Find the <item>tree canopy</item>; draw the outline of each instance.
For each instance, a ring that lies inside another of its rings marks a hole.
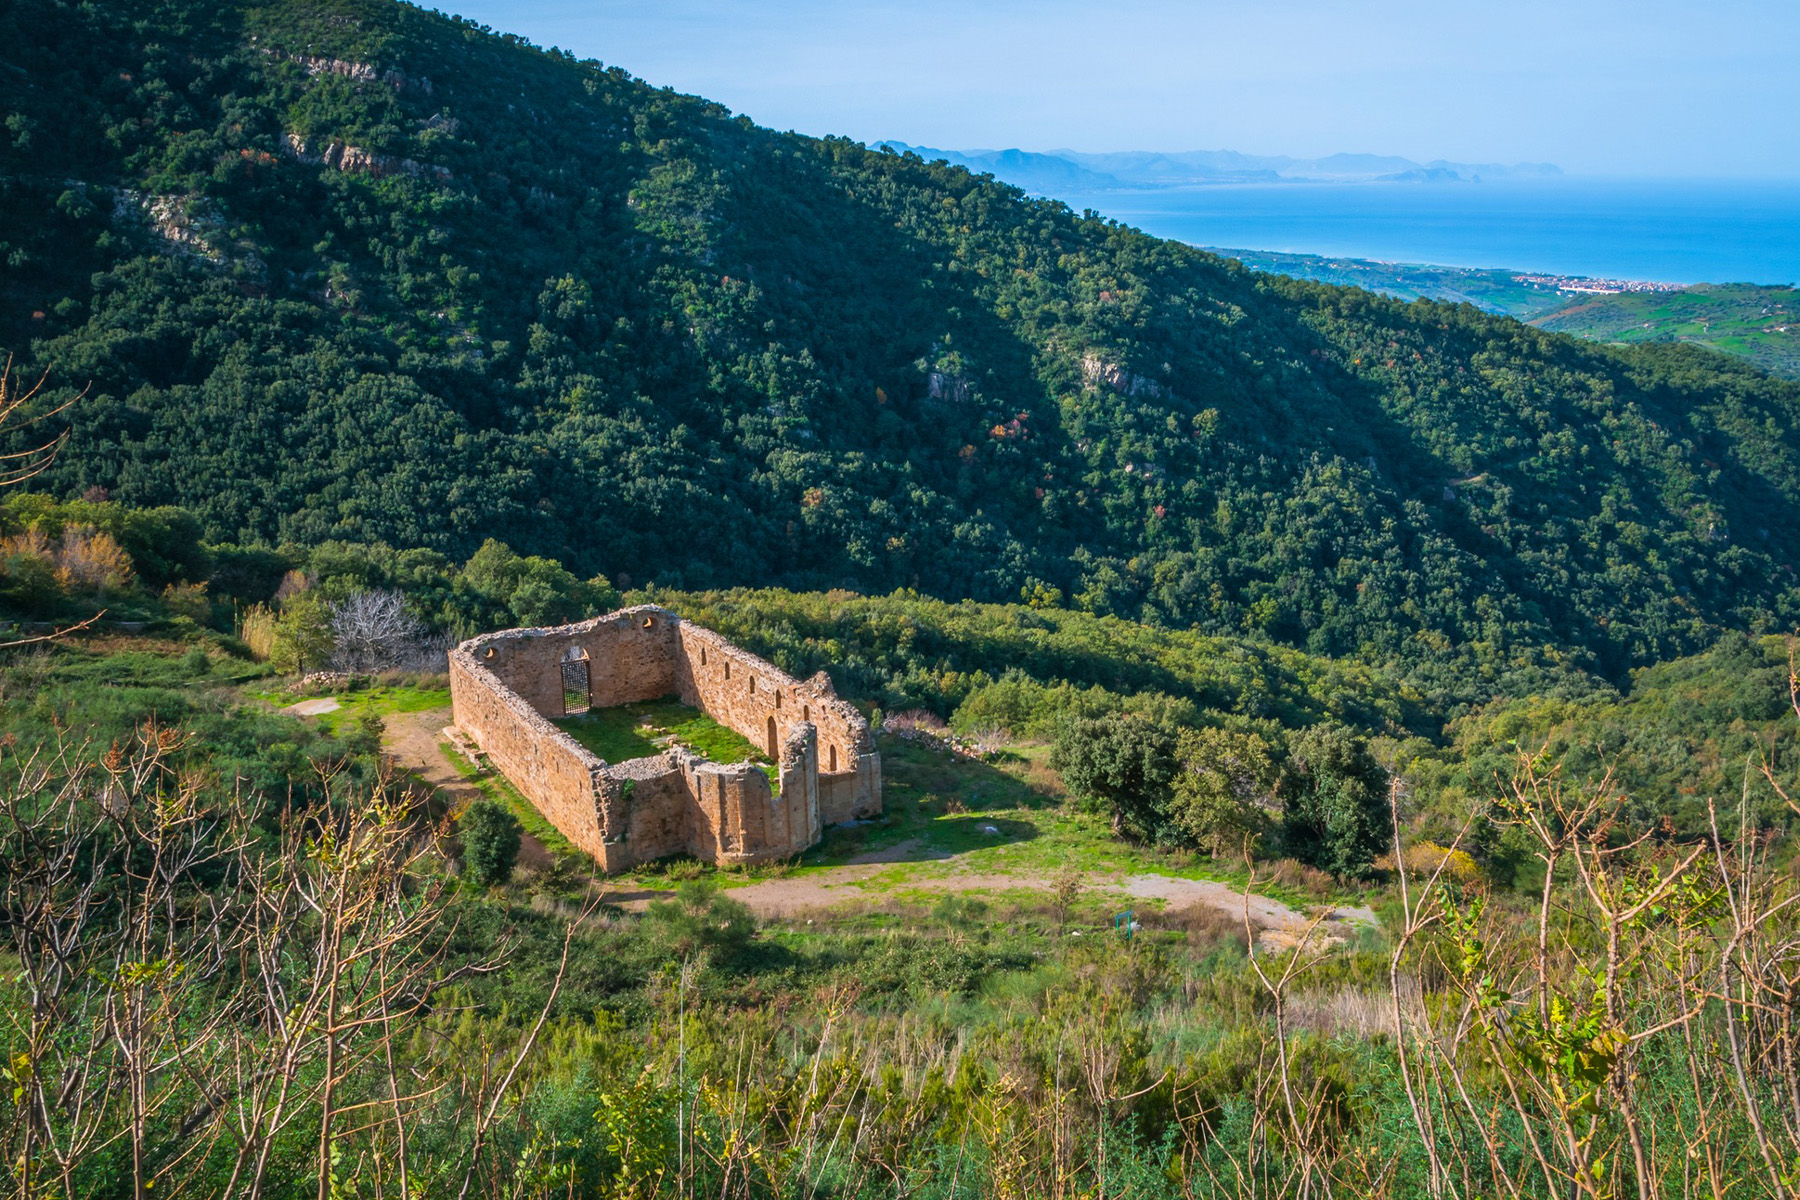
[[[1705,647],[1724,629],[1781,629],[1800,617],[1793,563],[1800,546],[1800,388],[1695,349],[1597,347],[1462,308],[1270,277],[943,164],[764,129],[713,104],[391,0],[279,0],[263,6],[51,0],[0,12],[0,255],[0,340],[63,396],[93,384],[47,487],[68,498],[101,488],[136,510],[191,512],[195,539],[246,546],[384,544],[463,561],[496,538],[533,566],[491,620],[557,619],[551,562],[571,578],[691,588],[768,585],[1032,602],[1252,638],[1394,666],[1417,694],[1448,705],[1518,691],[1522,675],[1589,669],[1607,677]]]

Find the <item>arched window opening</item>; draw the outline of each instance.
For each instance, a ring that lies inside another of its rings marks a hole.
[[[838,769],[837,760],[838,758],[836,745],[829,746],[829,773],[836,773]]]
[[[803,720],[810,722],[811,719],[810,714],[810,705],[803,705]]]
[[[767,719],[767,752],[770,758],[775,760],[778,756],[777,743],[777,732],[775,720],[772,716]]]
[[[704,668],[707,664],[707,653],[704,645],[700,650],[700,665]]]
[[[641,626],[646,629],[654,628],[654,619],[650,617],[645,617]]]
[[[731,664],[729,658],[723,663],[724,673],[724,679],[728,681],[731,677]]]
[[[780,710],[782,706],[782,695],[780,691],[776,689],[774,702],[776,710]]]

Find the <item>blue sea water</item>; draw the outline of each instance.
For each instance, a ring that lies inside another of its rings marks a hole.
[[[1800,283],[1800,180],[1756,182],[1605,180],[1560,179],[1551,181],[1456,183],[1299,183],[1197,186],[1157,191],[1122,191],[1058,195],[1078,211],[1087,207],[1156,235],[1201,245],[1443,265],[1671,282]]]

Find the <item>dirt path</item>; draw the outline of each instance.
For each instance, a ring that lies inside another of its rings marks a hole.
[[[485,795],[482,790],[462,776],[451,764],[443,752],[444,738],[441,731],[450,723],[451,713],[447,707],[413,712],[395,713],[384,716],[383,748],[400,767],[412,772],[447,798],[455,809]],[[541,841],[528,832],[521,834],[519,866],[536,869],[551,865],[553,859]]]
[[[729,895],[747,905],[761,920],[795,919],[861,901],[875,901],[895,893],[1050,892],[1050,879],[1036,874],[1002,874],[956,869],[947,874],[910,878],[879,890],[867,890],[863,885],[878,877],[887,863],[919,860],[920,847],[905,843],[850,860],[846,865],[799,877],[771,879],[731,889]],[[1172,911],[1203,905],[1240,920],[1245,914],[1245,894],[1225,883],[1152,874],[1092,875],[1086,882],[1086,895],[1111,895],[1122,907],[1134,900],[1163,901]],[[1261,931],[1264,944],[1291,944],[1307,928],[1313,917],[1267,896],[1250,896],[1248,918]],[[1319,923],[1319,934],[1338,942],[1352,936],[1357,926],[1379,924],[1370,909],[1342,907],[1330,910]],[[658,894],[640,891],[620,900],[627,909],[640,908]],[[969,855],[942,855],[937,860],[956,864]]]
[[[383,749],[402,767],[418,775],[422,780],[443,792],[459,805],[482,796],[481,790],[456,771],[442,752],[442,729],[451,721],[448,708],[422,711],[390,714],[384,717]]]

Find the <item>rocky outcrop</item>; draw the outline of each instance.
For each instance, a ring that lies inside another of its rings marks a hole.
[[[932,399],[956,403],[966,403],[975,396],[975,388],[968,380],[939,371],[929,371],[926,376],[928,396]]]
[[[1083,379],[1089,386],[1103,386],[1119,394],[1135,397],[1165,398],[1169,391],[1161,384],[1144,376],[1128,372],[1119,364],[1107,361],[1094,353],[1088,353],[1081,361]]]
[[[335,138],[316,148],[298,133],[287,133],[284,144],[291,157],[302,163],[324,165],[352,174],[367,174],[375,179],[400,174],[447,184],[453,177],[453,173],[440,165],[422,163],[413,159],[378,154]]]
[[[146,227],[177,255],[200,260],[218,267],[235,267],[243,277],[255,282],[267,269],[251,242],[231,239],[225,217],[214,202],[197,194],[148,194],[130,189],[120,189],[114,193],[112,216],[114,225]]]
[[[271,57],[296,63],[304,68],[309,76],[334,75],[363,83],[377,83],[392,87],[397,91],[430,95],[434,93],[434,86],[428,77],[413,77],[395,69],[383,70],[371,64],[332,57],[301,54],[290,54],[266,47],[262,52]]]

